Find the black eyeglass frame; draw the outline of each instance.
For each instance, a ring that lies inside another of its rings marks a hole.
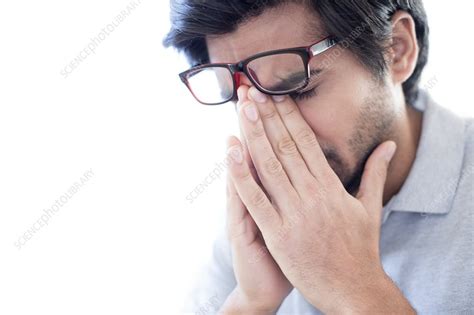
[[[338,40],[333,37],[327,37],[306,47],[299,47],[275,50],[264,52],[251,56],[237,63],[211,63],[195,66],[179,74],[180,79],[186,86],[196,100],[203,105],[220,105],[228,102],[237,99],[237,87],[240,86],[240,78],[239,73],[244,73],[260,92],[269,95],[286,95],[306,88],[309,83],[309,80],[311,76],[311,70],[309,64],[312,58],[326,51],[337,44]],[[303,86],[290,90],[275,92],[270,91],[261,86],[249,71],[248,64],[254,60],[263,57],[281,54],[290,54],[290,53],[298,55],[302,58],[303,63],[306,70],[306,81]],[[194,73],[202,70],[206,68],[214,68],[212,67],[218,68],[222,67],[228,69],[231,74],[233,82],[233,93],[227,100],[216,103],[207,103],[200,100],[193,91],[189,83],[188,78]]]

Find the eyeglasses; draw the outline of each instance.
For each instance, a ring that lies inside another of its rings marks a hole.
[[[302,90],[309,84],[311,75],[309,64],[312,58],[324,52],[337,44],[338,40],[332,37],[328,37],[307,47],[301,47],[276,50],[260,53],[234,64],[223,63],[199,65],[179,74],[181,80],[187,87],[197,101],[205,105],[220,105],[237,99],[237,90],[240,85],[240,73],[244,73],[258,90],[269,95],[286,95]]]

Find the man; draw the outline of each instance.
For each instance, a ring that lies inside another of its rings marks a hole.
[[[417,312],[427,314],[457,314],[473,312],[473,200],[474,144],[472,120],[462,119],[433,103],[427,95],[417,88],[428,54],[428,24],[421,0],[349,1],[309,0],[293,1],[271,0],[251,1],[183,0],[172,3],[172,28],[164,43],[186,53],[193,66],[180,77],[200,103],[210,105],[236,103],[242,138],[229,138],[228,212],[227,237],[216,242],[214,259],[204,280],[199,283],[194,312],[202,314],[217,310],[223,314],[317,314],[321,313],[408,314]]]

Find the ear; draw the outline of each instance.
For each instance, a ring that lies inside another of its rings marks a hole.
[[[393,84],[402,84],[410,78],[417,64],[419,48],[418,46],[415,27],[415,23],[411,15],[404,11],[397,11],[392,17],[392,39],[388,57],[389,61],[390,70],[392,77]]]

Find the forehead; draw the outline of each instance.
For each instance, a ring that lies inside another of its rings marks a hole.
[[[262,14],[243,23],[234,32],[227,34],[215,36],[208,36],[206,40],[211,63],[234,63],[244,59],[250,56],[264,51],[294,47],[306,46],[324,37],[318,14],[303,4],[289,3],[278,7],[266,10]]]

